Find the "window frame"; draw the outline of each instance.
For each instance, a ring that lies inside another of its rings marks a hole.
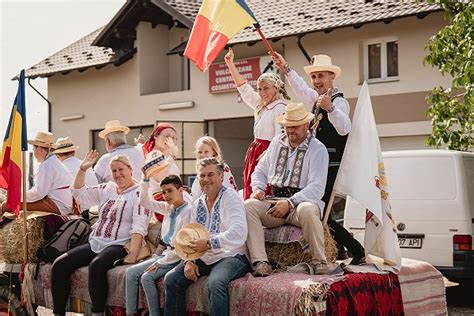
[[[400,74],[400,57],[399,50],[397,55],[398,67],[397,66],[398,76],[387,76],[388,69],[387,64],[387,43],[392,42],[397,42],[399,48],[399,41],[398,37],[390,36],[391,37],[372,38],[374,39],[365,40],[363,43],[363,54],[364,74],[363,79],[369,83],[374,83],[385,82],[398,81]],[[369,57],[368,46],[375,44],[381,44],[381,55],[380,59],[381,67],[381,78],[369,78]]]

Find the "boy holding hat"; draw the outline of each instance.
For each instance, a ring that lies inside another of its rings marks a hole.
[[[119,120],[111,120],[106,123],[104,130],[100,131],[98,135],[105,141],[105,146],[108,153],[103,155],[97,162],[94,168],[95,173],[100,184],[113,180],[110,172],[109,163],[112,158],[118,155],[123,155],[127,156],[132,166],[133,172],[133,178],[140,182],[141,178],[141,174],[140,169],[144,160],[144,156],[141,148],[128,145],[126,137],[130,130],[127,126],[122,125]]]
[[[34,181],[35,185],[26,192],[27,211],[40,211],[66,215],[72,213],[72,195],[70,190],[70,186],[72,182],[72,177],[66,168],[54,154],[54,138],[52,133],[48,132],[38,132],[34,140],[28,140],[29,144],[33,145],[33,155],[40,164],[35,175]],[[4,204],[0,205],[0,214],[6,211]]]
[[[186,305],[185,301],[187,288],[200,277],[208,275],[207,284],[209,295],[209,315],[214,316],[224,316],[229,315],[229,307],[228,284],[233,280],[245,275],[249,269],[246,254],[245,242],[247,235],[247,225],[244,206],[242,200],[236,191],[223,186],[224,165],[214,157],[200,159],[197,163],[198,180],[202,188],[203,193],[193,205],[191,216],[191,222],[196,222],[178,233],[175,242],[176,251],[183,261],[165,276],[165,313],[171,315],[186,315]]]
[[[303,104],[289,103],[285,114],[276,119],[284,127],[285,133],[273,139],[265,154],[259,162],[252,176],[252,191],[251,199],[245,201],[245,205],[249,232],[247,239],[247,244],[254,271],[254,276],[267,276],[273,272],[265,250],[264,231],[263,226],[271,228],[291,224],[302,228],[304,238],[309,244],[309,249],[312,256],[311,264],[306,266],[306,270],[297,272],[306,272],[310,274],[326,274],[330,272],[325,255],[324,244],[324,233],[321,219],[323,214],[324,204],[321,199],[323,195],[326,182],[329,158],[325,146],[319,141],[313,137],[309,130],[310,123],[315,116],[311,113],[306,111]],[[271,185],[273,194],[279,200],[271,201],[265,200],[265,190],[267,185]]]
[[[144,168],[151,163],[146,161],[143,171],[143,178],[140,190],[140,205],[147,209],[161,214],[164,216],[162,224],[160,243],[166,248],[159,257],[154,256],[148,260],[132,266],[127,269],[126,274],[126,309],[127,315],[134,315],[138,312],[137,308],[138,290],[139,283],[141,283],[145,293],[150,316],[155,316],[160,315],[159,298],[158,290],[155,284],[156,280],[162,277],[179,263],[180,258],[174,250],[176,233],[186,224],[190,221],[191,205],[186,202],[183,197],[184,191],[182,182],[177,175],[170,175],[164,178],[160,184],[162,190],[164,202],[155,201],[149,194],[150,185],[149,180],[153,173],[158,172],[160,167],[164,168],[167,164],[152,164],[157,167],[150,167]]]
[[[290,86],[300,100],[312,107],[312,112],[319,122],[313,132],[316,138],[322,142],[327,148],[329,153],[329,168],[328,172],[327,183],[322,200],[326,205],[329,201],[342,157],[349,132],[351,131],[351,122],[349,116],[350,107],[348,102],[344,97],[342,92],[335,88],[333,82],[342,72],[341,67],[332,64],[331,56],[321,54],[313,56],[310,65],[304,67],[306,74],[310,76],[313,88],[309,87],[306,83],[288,64],[280,54],[276,53],[271,57],[276,66],[287,76]],[[332,219],[328,218],[328,224],[332,229],[335,240],[340,244],[346,247],[352,254],[354,258],[351,264],[364,263],[365,251],[362,245],[343,227]]]

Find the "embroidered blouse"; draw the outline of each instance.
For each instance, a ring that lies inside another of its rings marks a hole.
[[[233,175],[230,168],[227,164],[224,164],[224,173],[223,186],[233,189],[236,191],[238,191],[234,176]],[[196,177],[192,185],[191,193],[192,195],[193,201],[197,199],[201,196],[202,192],[202,191],[201,187],[199,183],[199,179]]]
[[[57,206],[61,214],[66,215],[72,213],[72,197],[70,189],[70,186],[72,182],[72,177],[66,168],[57,157],[54,154],[47,157],[39,166],[35,175],[35,184],[33,187],[26,191],[26,202],[36,202],[48,196]]]
[[[206,204],[206,194],[202,194],[200,198],[195,202],[192,211],[191,222],[197,222],[205,226],[208,230],[210,234],[211,249],[200,259],[208,265],[212,264],[224,258],[234,256],[238,254],[246,255],[246,242],[248,229],[245,210],[243,201],[236,191],[222,186],[211,211],[208,210]]]
[[[254,191],[258,189],[264,191],[268,184],[279,187],[290,187],[302,189],[290,198],[291,202],[295,207],[302,202],[310,202],[318,205],[322,215],[324,208],[324,203],[321,199],[324,194],[328,169],[329,157],[326,147],[318,140],[314,138],[308,133],[308,137],[296,149],[292,149],[285,134],[273,139],[268,148],[265,155],[259,161],[252,176],[252,190]]]
[[[348,134],[351,130],[351,122],[349,116],[350,107],[348,102],[345,98],[339,97],[333,100],[334,110],[330,114],[328,111],[328,118],[335,128],[338,133],[343,136]],[[287,76],[290,86],[300,100],[304,103],[312,108],[318,97],[318,93],[312,88],[298,75],[296,71],[291,70]],[[333,90],[333,94],[337,93],[337,90]]]
[[[279,99],[267,105],[265,110],[255,117],[254,128],[254,137],[260,139],[271,141],[276,136],[282,134],[282,129],[276,119],[285,112],[286,104],[283,100]],[[244,102],[255,111],[255,110],[260,103],[260,96],[247,82],[238,87],[237,88]]]
[[[92,230],[89,236],[89,241],[92,251],[99,253],[108,246],[115,245],[125,245],[131,238],[131,234],[137,233],[145,237],[147,233],[150,216],[150,212],[139,204],[139,187],[138,183],[120,194],[117,193],[117,185],[112,181],[91,187],[84,186],[78,189],[73,189],[72,192],[79,204],[99,205],[99,220],[92,226]]]
[[[142,167],[144,160],[144,156],[141,147],[124,144],[115,148],[111,151],[101,156],[94,167],[94,171],[98,179],[99,183],[107,183],[108,181],[112,181],[112,177],[109,164],[112,158],[118,155],[122,154],[128,157],[132,167],[133,171],[133,178],[138,181],[141,181],[142,177],[141,167]]]
[[[167,245],[174,247],[174,239],[177,232],[186,224],[190,222],[190,220],[192,205],[186,202],[176,209],[168,204],[167,202],[159,201],[155,201],[149,194],[149,188],[150,186],[148,182],[142,182],[140,188],[140,205],[149,210],[164,215],[164,216],[161,228],[161,240]],[[167,247],[156,261],[159,264],[171,264],[180,260],[179,256],[169,247]]]

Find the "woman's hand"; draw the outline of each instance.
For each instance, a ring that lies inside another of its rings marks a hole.
[[[99,156],[99,153],[96,151],[98,150],[92,150],[88,152],[85,157],[81,163],[80,168],[83,171],[88,171],[86,170],[93,166]]]
[[[174,159],[177,157],[178,153],[178,148],[175,141],[172,137],[168,137],[165,141],[165,145],[167,148],[167,154],[171,155]]]
[[[136,263],[138,254],[129,253],[123,260],[124,264],[132,264]]]
[[[189,261],[184,263],[184,274],[186,278],[194,282],[196,282],[197,281],[199,276],[200,276],[198,266],[194,263]]]
[[[144,166],[141,167],[142,174],[142,178],[143,180],[148,181],[149,179],[149,177],[148,177],[146,172],[145,171]]]
[[[143,134],[141,132],[135,139],[134,137],[134,141],[136,145],[140,144],[144,144],[145,142],[145,138]]]
[[[228,51],[224,57],[225,62],[227,65],[232,64],[234,64],[234,54],[232,48],[229,48]]]

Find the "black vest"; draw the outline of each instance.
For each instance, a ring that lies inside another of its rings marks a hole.
[[[312,111],[316,118],[318,114],[322,114],[322,118],[319,122],[316,133],[316,138],[324,144],[328,150],[329,156],[329,160],[330,164],[336,163],[336,164],[341,162],[348,135],[343,136],[339,135],[335,128],[329,120],[327,111],[319,107],[319,112],[320,113],[315,113],[316,107],[316,102]],[[331,96],[331,103],[338,97],[343,97],[343,93],[338,93]]]

